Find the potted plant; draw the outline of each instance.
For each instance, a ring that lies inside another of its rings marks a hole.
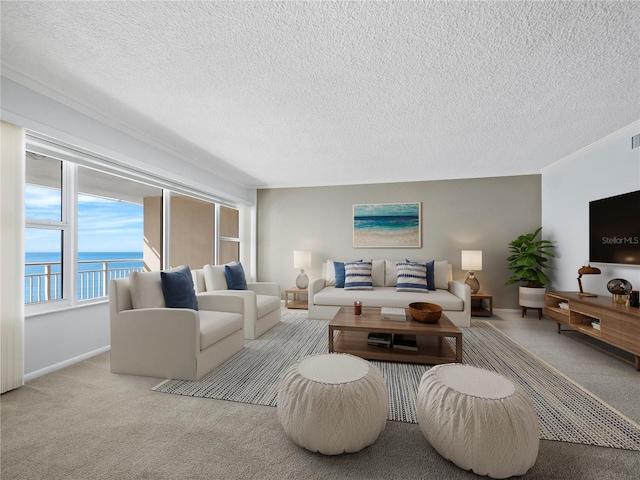
[[[512,275],[504,285],[509,285],[519,282],[525,282],[524,286],[520,286],[519,297],[519,303],[523,308],[523,316],[527,307],[540,309],[544,307],[545,286],[550,283],[550,279],[542,270],[551,268],[547,262],[549,258],[555,258],[553,251],[554,245],[550,240],[536,239],[543,227],[539,227],[535,232],[521,235],[508,244],[511,255],[507,258],[508,264],[508,269],[512,271]]]

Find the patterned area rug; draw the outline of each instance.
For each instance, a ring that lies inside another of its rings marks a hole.
[[[463,362],[500,373],[523,387],[533,400],[540,423],[540,439],[551,440],[640,451],[640,426],[618,413],[606,404],[525,349],[487,322],[473,320],[472,328],[463,328]],[[159,392],[271,406],[276,406],[278,382],[281,374],[291,363],[310,355],[327,353],[327,321],[307,319],[307,312],[285,312],[282,323],[258,339],[247,341],[245,349],[198,381],[165,380],[152,389]],[[430,368],[425,365],[373,361],[385,377],[389,393],[389,420],[416,423],[415,400],[421,376]]]

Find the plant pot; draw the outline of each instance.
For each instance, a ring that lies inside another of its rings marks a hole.
[[[544,308],[545,304],[545,299],[546,287],[529,287],[519,286],[519,305],[523,307],[532,308]]]

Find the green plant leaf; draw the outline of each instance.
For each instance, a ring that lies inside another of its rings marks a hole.
[[[512,271],[512,275],[504,284],[509,285],[519,282],[526,282],[528,286],[543,286],[548,284],[551,280],[542,270],[552,268],[548,263],[548,258],[555,258],[552,251],[555,247],[552,241],[544,239],[535,240],[542,230],[542,227],[538,227],[534,232],[521,235],[508,244],[510,254],[507,258],[508,263],[507,268]]]

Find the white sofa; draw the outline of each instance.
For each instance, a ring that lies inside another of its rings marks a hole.
[[[156,307],[135,308],[129,278],[111,279],[110,284],[110,321],[111,349],[110,360],[112,373],[127,374],[195,381],[200,378],[244,348],[243,317],[244,307],[241,299],[231,295],[213,297],[197,296],[199,310],[164,307],[159,272],[148,272],[143,275],[157,274],[157,280],[153,285],[155,300],[147,303]]]
[[[224,272],[224,265],[207,265],[200,269],[192,270],[194,285],[199,299],[205,296],[233,295],[242,298],[244,302],[244,331],[245,339],[256,339],[278,324],[281,320],[281,296],[279,284],[271,282],[247,282],[247,290],[229,290]]]
[[[443,307],[443,313],[458,327],[469,327],[471,316],[471,296],[470,287],[464,283],[452,280],[452,266],[446,261],[434,261],[434,276],[436,291],[432,290],[427,293],[419,292],[397,292],[396,287],[396,270],[395,261],[389,260],[372,260],[372,268],[373,290],[347,290],[335,287],[335,274],[331,261],[323,264],[323,278],[314,279],[309,286],[308,304],[309,318],[320,319],[332,319],[341,306],[353,306],[354,301],[358,300],[362,301],[364,307],[394,307],[407,308],[410,303],[423,301],[437,304]]]

